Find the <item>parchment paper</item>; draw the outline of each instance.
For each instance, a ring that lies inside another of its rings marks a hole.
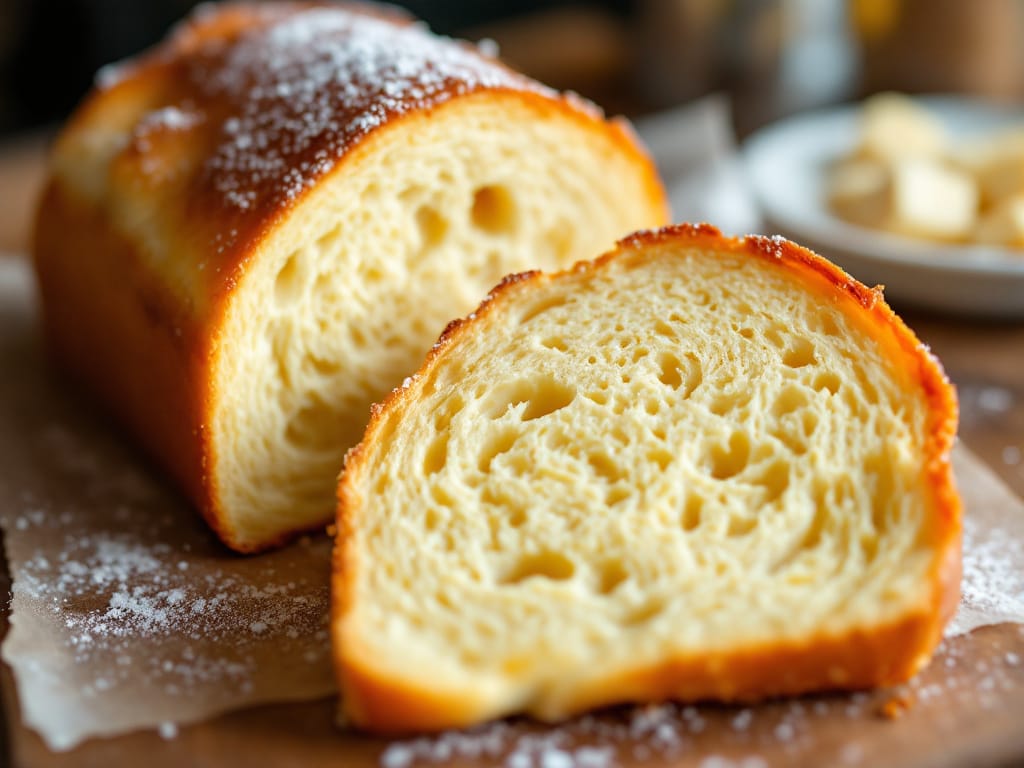
[[[10,630],[1,652],[15,674],[23,719],[55,750],[65,750],[88,738],[152,727],[171,737],[179,723],[197,722],[220,712],[268,702],[319,698],[333,691],[326,630],[329,548],[326,536],[307,538],[282,551],[256,557],[240,558],[221,547],[186,504],[157,478],[103,419],[56,382],[47,369],[36,338],[30,279],[24,264],[0,259],[0,513],[10,571],[14,580]],[[967,508],[964,602],[950,631],[958,633],[986,623],[1024,620],[1024,505],[965,449],[956,450],[956,470]]]
[[[84,401],[79,401],[48,372],[36,335],[31,284],[25,264],[3,258],[0,271],[0,517],[13,584],[10,629],[1,651],[16,678],[23,719],[55,750],[67,750],[85,738],[156,726],[169,737],[177,724],[199,721],[216,713],[266,702],[318,698],[334,691],[327,637],[329,542],[326,536],[308,537],[282,551],[252,558],[236,557],[220,545],[190,508],[150,470]]]

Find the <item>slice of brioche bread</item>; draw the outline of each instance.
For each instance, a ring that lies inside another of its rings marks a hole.
[[[559,274],[528,273],[507,278],[474,314],[449,326],[418,374],[378,406],[361,444],[350,453],[340,481],[332,628],[343,713],[358,726],[377,731],[438,730],[519,712],[550,720],[614,702],[678,699],[747,700],[826,689],[853,689],[905,681],[928,661],[958,600],[961,509],[948,462],[958,417],[954,393],[939,365],[881,298],[815,254],[781,239],[724,239],[714,228],[679,226],[629,237],[614,252]]]
[[[241,551],[256,551],[331,520],[340,459],[364,431],[370,407],[414,370],[449,319],[470,310],[505,273],[536,267],[560,268],[592,255],[632,228],[665,224],[668,208],[653,166],[625,124],[605,121],[596,108],[518,75],[471,46],[440,38],[390,11],[307,3],[205,5],[161,47],[106,72],[56,143],[49,184],[39,210],[34,247],[47,336],[57,359],[98,395],[171,474],[227,544]]]

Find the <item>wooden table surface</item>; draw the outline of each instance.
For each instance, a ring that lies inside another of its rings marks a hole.
[[[957,384],[961,401],[961,439],[1020,495],[1024,496],[1024,322],[984,322],[925,313],[896,306],[908,322],[942,360],[951,379]],[[310,746],[323,756],[333,748],[323,737],[332,708],[324,702],[263,708],[257,711],[226,716],[210,724],[189,728],[187,741],[162,742],[150,733],[92,745],[83,764],[122,765],[117,756],[154,751],[152,764],[171,765],[196,753],[186,748],[189,743],[207,751],[206,765],[226,764],[243,755],[256,756],[244,743],[248,727],[284,732],[283,723],[288,722],[291,742],[305,733],[311,736]],[[30,215],[42,176],[44,139],[30,138],[0,147],[0,252],[14,258],[27,253]],[[21,764],[49,765],[44,748],[35,736],[24,731],[11,708],[14,702],[10,672],[3,668],[4,706],[8,709],[4,746],[9,759]],[[1005,750],[994,749],[988,764],[1011,764],[1024,759],[1024,753]],[[988,643],[1001,643],[1000,627],[982,636]],[[366,760],[380,748],[368,742],[364,751]],[[290,764],[280,752],[274,765]],[[161,758],[158,747],[168,751]],[[1019,739],[1012,749],[1022,748]]]

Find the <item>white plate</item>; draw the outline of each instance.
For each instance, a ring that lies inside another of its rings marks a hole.
[[[797,116],[767,127],[751,137],[744,146],[745,164],[754,192],[770,227],[831,259],[863,283],[885,285],[889,297],[944,311],[1008,318],[1024,318],[1024,252],[986,246],[950,245],[912,239],[856,226],[831,215],[824,198],[824,176],[829,163],[850,151],[859,135],[859,107],[847,107]],[[924,98],[921,102],[941,119],[955,140],[1024,123],[1024,112],[953,98]]]

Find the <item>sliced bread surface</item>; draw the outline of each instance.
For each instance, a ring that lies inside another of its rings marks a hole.
[[[527,273],[506,279],[474,314],[449,326],[420,371],[381,405],[340,478],[332,631],[344,713],[357,726],[379,731],[438,730],[519,712],[550,720],[615,702],[673,699],[747,700],[826,689],[860,688],[904,681],[927,662],[959,597],[960,507],[948,461],[958,419],[955,395],[938,364],[875,292],[793,243],[762,238],[728,239],[705,226],[670,228],[629,237],[612,253],[559,274]]]

